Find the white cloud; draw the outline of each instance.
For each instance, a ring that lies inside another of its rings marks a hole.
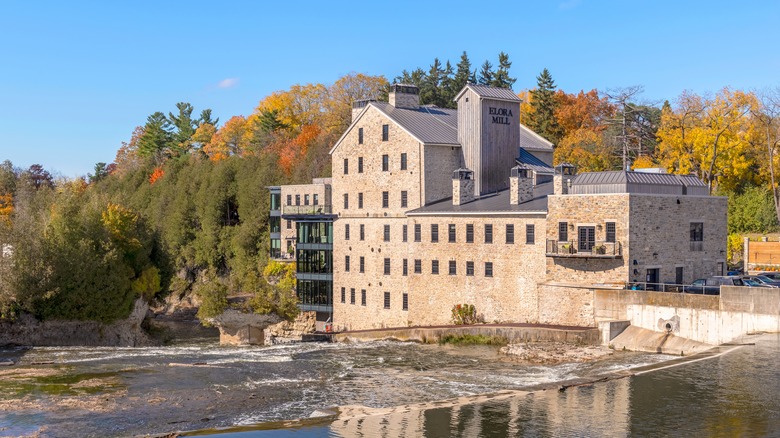
[[[217,87],[221,89],[228,89],[236,86],[239,82],[239,78],[227,78],[220,81],[217,85]]]

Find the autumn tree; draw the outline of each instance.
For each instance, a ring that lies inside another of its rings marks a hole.
[[[678,100],[677,109],[664,111],[657,134],[660,141],[658,148],[659,161],[675,173],[693,173],[706,182],[711,193],[716,183],[725,190],[732,190],[740,185],[743,181],[752,179],[749,170],[751,166],[749,150],[750,146],[746,135],[750,121],[748,115],[757,108],[758,102],[754,94],[725,88],[712,98],[706,100],[692,93],[683,93]]]
[[[247,120],[242,116],[234,116],[225,123],[225,125],[216,132],[209,143],[203,147],[203,151],[213,160],[221,160],[233,155],[241,155],[247,151],[251,134],[247,128]]]
[[[780,223],[780,183],[778,175],[778,166],[780,162],[780,154],[777,149],[780,145],[780,87],[770,90],[766,90],[760,94],[760,98],[757,107],[753,109],[751,116],[753,122],[748,137],[756,150],[757,160],[761,164],[761,168],[769,185],[770,192],[773,202],[776,217]]]

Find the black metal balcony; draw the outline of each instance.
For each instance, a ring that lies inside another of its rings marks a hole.
[[[575,240],[567,241],[561,241],[549,239],[546,242],[546,256],[551,257],[590,258],[607,258],[611,259],[623,257],[621,252],[622,246],[620,242],[594,241],[579,241]]]

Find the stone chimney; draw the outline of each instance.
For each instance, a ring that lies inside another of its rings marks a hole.
[[[562,163],[555,167],[555,173],[553,183],[554,195],[563,195],[568,194],[571,187],[571,182],[575,175],[576,166],[566,163]]]
[[[376,99],[365,99],[361,100],[357,100],[352,103],[352,116],[351,121],[354,122],[357,117],[370,102],[374,102]]]
[[[404,108],[415,109],[419,108],[419,88],[413,85],[403,84],[393,84],[389,93],[389,104],[398,108]]]
[[[532,170],[522,164],[511,168],[510,181],[510,205],[517,205],[529,201],[533,198],[534,179]]]
[[[461,168],[453,172],[452,185],[452,201],[454,206],[462,205],[475,199],[473,173],[474,172],[468,169]]]

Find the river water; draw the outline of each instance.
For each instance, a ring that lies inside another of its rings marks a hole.
[[[776,334],[750,337],[751,345],[734,348],[726,354],[662,369],[673,358],[663,355],[617,352],[611,357],[588,364],[530,365],[504,360],[493,347],[458,347],[390,342],[355,344],[296,344],[249,348],[218,347],[212,341],[158,348],[40,348],[0,351],[0,359],[13,358],[18,365],[0,370],[0,437],[38,433],[43,436],[118,436],[217,428],[227,436],[442,436],[535,436],[780,435],[780,365],[775,361],[780,351],[780,338]],[[558,382],[625,373],[630,369],[641,374],[558,390]],[[282,421],[309,417],[313,411],[341,405],[340,415],[299,422]]]

